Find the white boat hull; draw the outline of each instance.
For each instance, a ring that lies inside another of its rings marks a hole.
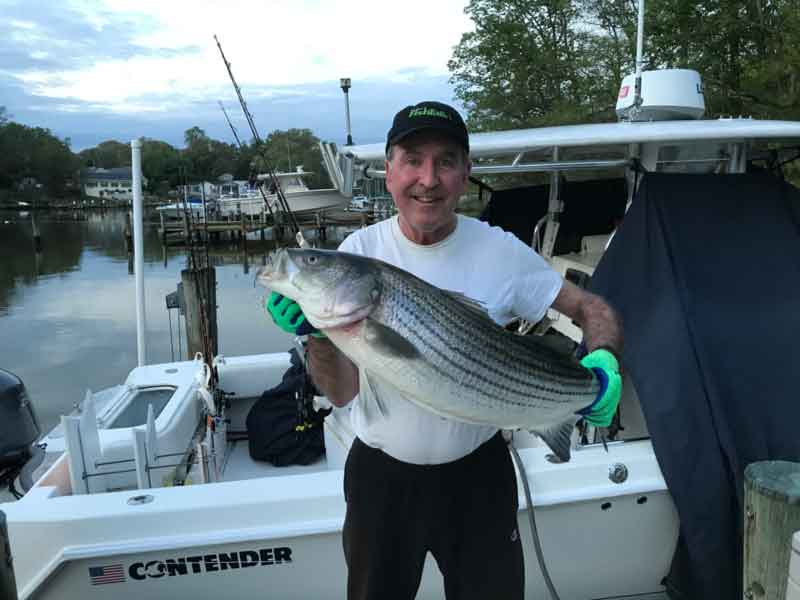
[[[188,211],[184,208],[183,204],[173,204],[157,207],[156,210],[167,219],[183,219],[185,214],[189,212],[192,219],[200,219],[204,217],[205,212],[202,204],[193,203],[189,203],[188,207]]]
[[[257,598],[266,592],[277,598],[343,598],[347,584],[341,537],[345,508],[342,491],[343,463],[352,435],[347,408],[335,410],[325,421],[326,458],[312,466],[279,469],[249,460],[245,441],[232,442],[218,482],[136,490],[134,474],[126,484],[119,475],[95,477],[98,486],[131,486],[129,490],[72,495],[69,452],[63,453],[21,501],[4,505],[20,598],[75,600],[91,597],[189,599],[212,597]],[[578,449],[569,463],[555,464],[546,460],[549,450],[525,434],[515,437],[532,489],[538,527],[547,566],[562,600],[580,600],[658,593],[670,564],[678,533],[678,517],[648,440],[611,444],[607,453],[600,445]],[[171,436],[185,436],[186,425],[198,416],[185,406],[199,401],[192,392],[197,362],[150,366],[134,370],[125,385],[173,383],[177,391],[159,413],[152,427],[160,452],[172,453]],[[225,359],[217,365],[222,389],[235,393],[230,417],[233,428],[240,426],[257,393],[277,382],[289,362],[286,354]],[[520,486],[519,529],[525,550],[527,598],[546,597],[532,541],[525,500]],[[418,598],[443,598],[442,579],[434,562],[429,556]],[[100,446],[116,461],[122,455],[126,429],[100,430]],[[629,476],[618,484],[609,479],[609,467],[624,464]],[[112,401],[108,415],[121,414]]]
[[[334,189],[324,189],[293,192],[288,192],[284,194],[292,212],[297,214],[320,211],[333,208],[346,206],[349,200]],[[228,217],[241,215],[256,216],[268,213],[263,198],[259,195],[250,197],[236,198],[226,198],[218,201],[220,215]],[[267,200],[272,211],[281,211],[275,196],[269,195]]]
[[[84,496],[30,499],[13,507],[50,508],[49,512],[9,511],[11,540],[21,598],[28,598],[38,588],[37,599],[82,600],[101,587],[116,598],[191,599],[234,593],[241,598],[257,598],[266,589],[279,598],[342,598],[347,578],[340,539],[345,507],[341,491],[342,471],[333,471],[246,481]],[[535,496],[543,503],[536,508],[537,522],[550,574],[563,600],[598,598],[659,592],[672,557],[677,531],[677,517],[667,491],[646,491],[659,476],[645,458],[649,443],[632,443],[638,447],[600,457],[601,449],[586,450],[580,466],[553,465],[552,477],[529,469]],[[520,511],[519,526],[525,550],[527,598],[545,597],[546,592],[534,552],[526,511]],[[613,496],[602,479],[615,455],[635,472],[651,474],[627,485],[629,493]],[[419,598],[442,598],[441,578],[434,563],[429,559]],[[92,569],[121,564],[121,582],[93,585]],[[533,466],[544,460],[545,448],[523,449],[524,462]],[[148,504],[131,506],[127,500],[146,493],[154,498]],[[586,471],[581,488],[557,480],[577,480],[575,471]],[[585,493],[593,488],[600,494],[592,499]],[[29,540],[49,540],[43,547]]]

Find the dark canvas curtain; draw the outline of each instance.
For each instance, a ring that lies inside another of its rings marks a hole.
[[[797,381],[797,346],[800,335],[800,194],[793,186],[765,175],[702,175],[648,174],[592,279],[591,289],[607,298],[623,318],[625,334],[623,362],[636,386],[658,460],[679,512],[682,538],[669,583],[685,597],[707,600],[741,598],[741,539],[743,472],[749,462],[771,459],[800,460],[800,396]]]
[[[560,198],[564,204],[564,212],[559,216],[560,226],[555,249],[556,254],[579,251],[582,236],[611,233],[624,213],[626,198],[626,183],[623,178],[596,181],[562,182]],[[529,186],[493,191],[489,202],[479,218],[513,233],[526,244],[531,245],[535,226],[538,220],[547,212],[549,196],[549,186]]]

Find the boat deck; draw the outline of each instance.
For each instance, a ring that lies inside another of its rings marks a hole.
[[[258,461],[251,458],[247,439],[228,441],[220,470],[220,480],[225,481],[236,481],[278,476],[306,474],[314,472],[324,471],[328,469],[327,460],[324,455],[318,460],[309,466],[297,465],[278,467],[264,461]]]

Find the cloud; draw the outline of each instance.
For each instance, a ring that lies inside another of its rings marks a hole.
[[[98,61],[127,59],[140,54],[159,51],[135,44],[132,40],[138,30],[146,30],[156,25],[154,19],[142,13],[116,14],[99,5],[77,5],[71,2],[46,2],[42,0],[33,0],[22,2],[5,2],[4,12],[12,17],[0,23],[0,53],[2,69],[5,73],[19,74],[40,68],[43,72],[79,70]],[[6,60],[10,55],[20,59],[12,61]]]
[[[240,113],[234,91],[212,35],[217,34],[258,125],[264,132],[287,127],[309,127],[320,137],[343,140],[343,102],[337,79],[343,75],[353,79],[351,94],[354,136],[373,138],[381,134],[398,105],[426,97],[452,101],[446,64],[462,33],[472,27],[463,10],[466,0],[407,0],[403,5],[363,0],[253,3],[245,0],[228,0],[222,8],[217,1],[167,2],[160,0],[71,0],[66,3],[0,0],[0,9],[11,17],[0,23],[0,101],[19,122],[46,127],[62,137],[70,137],[75,150],[104,140],[143,135],[181,145],[184,130],[196,124],[218,139],[233,140],[217,103],[221,99],[232,115]],[[234,122],[245,139],[250,138],[243,119]]]

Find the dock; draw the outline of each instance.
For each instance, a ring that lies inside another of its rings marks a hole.
[[[262,241],[267,239],[282,240],[291,234],[291,226],[288,218],[283,212],[272,215],[265,214],[253,217],[242,216],[238,219],[187,219],[171,220],[161,217],[159,228],[159,235],[164,245],[187,245],[191,241],[206,241],[210,242],[226,240],[231,241],[237,240],[244,245],[251,234],[258,234]],[[340,209],[331,209],[309,213],[295,213],[295,219],[300,229],[315,229],[320,240],[326,240],[329,228],[338,227],[361,228],[379,220],[379,216],[370,211],[356,211]]]

